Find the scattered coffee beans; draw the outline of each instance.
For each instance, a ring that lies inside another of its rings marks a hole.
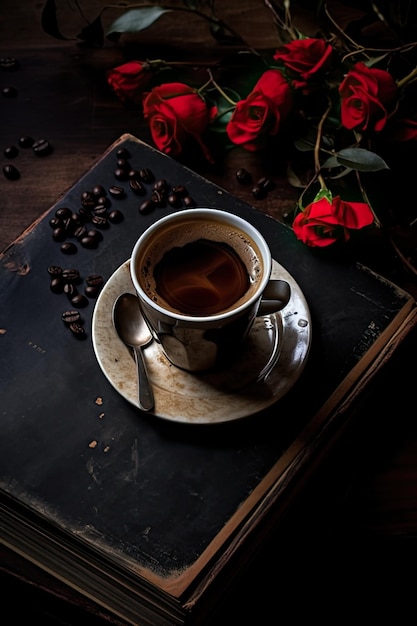
[[[120,199],[125,197],[125,191],[122,187],[116,186],[111,186],[108,191],[112,197]]]
[[[12,86],[5,86],[7,87],[3,87],[1,90],[2,95],[7,98],[11,98],[16,97],[18,93],[16,88],[15,88]]]
[[[72,242],[63,242],[61,246],[61,250],[64,254],[69,255],[75,254],[78,250],[76,245]]]
[[[20,64],[18,60],[14,57],[0,57],[0,69],[4,71],[15,71],[19,69],[20,68]]]
[[[9,180],[16,180],[20,178],[20,172],[14,165],[8,164],[4,166],[3,167],[3,172],[5,177]]]
[[[69,325],[73,323],[75,323],[80,322],[81,318],[81,313],[77,310],[67,310],[62,313],[61,318],[64,323],[64,324]]]
[[[251,182],[252,178],[251,174],[244,168],[239,168],[236,172],[236,178],[239,183],[244,184],[248,184]]]
[[[144,214],[148,214],[152,211],[153,211],[155,207],[154,203],[150,200],[145,200],[139,207],[139,213]]]
[[[69,328],[73,335],[78,339],[82,339],[86,338],[86,332],[84,327],[78,322],[74,322],[69,324]]]
[[[35,141],[32,145],[32,149],[34,153],[38,156],[45,156],[49,155],[52,151],[52,147],[48,140],[44,139],[42,139]]]
[[[17,157],[19,152],[16,146],[12,145],[13,146],[9,146],[4,149],[4,156],[7,158],[12,158],[12,159]]]
[[[28,136],[23,136],[19,138],[18,142],[20,147],[25,148],[30,148],[32,147],[34,143],[34,139],[32,137]]]

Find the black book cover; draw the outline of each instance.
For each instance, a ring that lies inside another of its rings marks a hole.
[[[106,153],[38,222],[4,252],[0,260],[0,536],[4,543],[132,624],[181,624],[193,612],[226,562],[250,540],[273,503],[286,496],[291,484],[304,470],[328,436],[326,425],[335,432],[344,418],[343,404],[358,392],[394,342],[404,336],[415,313],[412,297],[359,264],[344,260],[330,260],[297,242],[291,229],[251,207],[130,135],[123,135]],[[128,149],[132,168],[148,168],[171,185],[184,185],[198,206],[219,207],[244,217],[263,233],[276,260],[291,274],[302,290],[310,310],[312,340],[308,359],[299,379],[278,402],[252,416],[216,424],[187,424],[141,412],[114,389],[99,367],[92,345],[93,298],[80,311],[87,338],[79,340],[61,321],[62,311],[71,308],[65,295],[51,292],[48,268],[54,265],[78,270],[82,278],[97,273],[107,281],[128,258],[138,236],[153,221],[175,209],[168,205],[142,215],[137,208],[144,201],[129,189],[129,182],[115,180],[116,154],[121,147]],[[112,207],[123,212],[123,222],[110,224],[97,248],[89,249],[79,245],[75,255],[63,255],[60,243],[53,239],[50,221],[59,206],[80,210],[82,193],[97,185],[122,187],[127,192],[123,199],[112,199]]]

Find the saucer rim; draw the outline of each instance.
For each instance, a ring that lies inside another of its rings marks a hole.
[[[276,331],[282,334],[275,347],[279,354],[270,370],[261,380],[255,376],[249,387],[233,393],[216,392],[212,387],[208,390],[209,396],[198,396],[207,410],[211,398],[211,408],[205,416],[192,411],[195,397],[183,402],[183,415],[175,411],[158,410],[158,394],[172,394],[174,386],[170,385],[165,388],[158,387],[154,389],[155,407],[146,413],[165,420],[184,423],[202,424],[230,422],[257,414],[279,401],[292,387],[301,375],[309,355],[311,343],[311,319],[309,309],[303,293],[294,279],[278,262],[273,259],[273,267],[272,278],[282,278],[291,284],[291,299],[282,311],[262,318],[275,318]],[[134,394],[125,391],[122,384],[118,384],[111,372],[110,357],[106,357],[106,350],[100,341],[98,328],[100,315],[105,316],[101,306],[108,294],[109,288],[113,289],[116,282],[124,283],[118,293],[125,291],[135,292],[129,269],[130,259],[126,259],[112,274],[104,285],[96,301],[92,319],[92,340],[95,356],[104,375],[113,388],[120,394],[122,398],[139,410],[138,402]],[[293,355],[289,355],[294,370],[289,378],[285,375],[274,390],[273,385],[273,375],[282,364],[282,346],[285,346],[285,336],[290,332],[304,334],[300,342],[298,334],[295,343],[298,361],[295,363]],[[153,366],[157,360],[161,367],[169,368],[169,374],[180,384],[191,382],[196,375],[176,368],[165,357],[157,344],[153,342],[150,347],[157,350],[156,358],[152,361]],[[223,397],[227,403],[227,413],[216,416],[216,410]],[[109,323],[105,325],[106,329],[111,328],[111,341],[119,340],[110,318]],[[122,344],[123,351],[119,355],[126,361],[130,357],[127,348]],[[300,329],[294,323],[294,314],[305,321]],[[298,311],[291,310],[294,306],[294,299],[298,305]],[[247,404],[242,404],[243,397],[248,400]],[[175,395],[178,400],[186,397]],[[272,351],[267,364],[273,356]],[[132,358],[131,365],[134,369],[134,363]]]

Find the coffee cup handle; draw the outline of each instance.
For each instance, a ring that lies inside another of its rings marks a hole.
[[[280,279],[271,279],[267,285],[263,293],[257,315],[258,316],[266,315],[280,311],[288,304],[291,296],[291,289],[289,284],[287,281]]]

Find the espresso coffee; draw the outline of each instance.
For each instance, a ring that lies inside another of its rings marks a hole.
[[[256,293],[264,272],[262,257],[255,242],[244,232],[237,227],[221,221],[204,217],[198,219],[193,215],[190,219],[168,224],[153,233],[142,246],[141,252],[136,259],[136,273],[142,289],[154,303],[172,312],[187,316],[203,317],[217,315],[234,309],[250,299]]]
[[[166,252],[154,268],[154,276],[157,293],[173,308],[184,314],[200,316],[216,314],[229,308],[244,295],[250,285],[248,274],[245,266],[236,252],[227,244],[204,239],[200,239],[180,247],[175,247]]]

